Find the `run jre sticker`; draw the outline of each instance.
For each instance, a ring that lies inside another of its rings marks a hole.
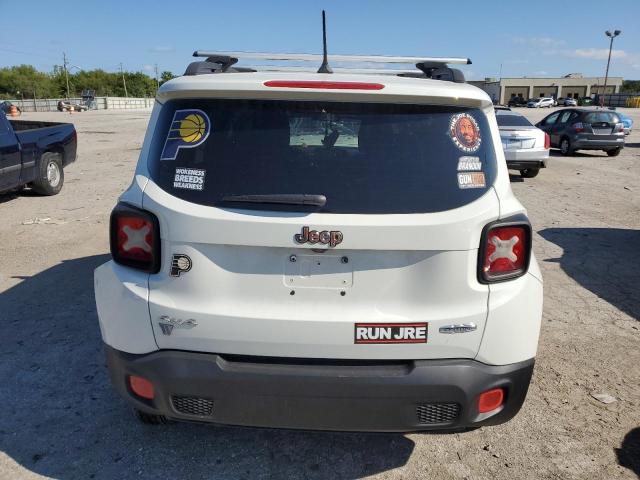
[[[176,168],[175,173],[173,187],[179,189],[196,190],[200,191],[204,189],[205,175],[206,171],[201,169],[183,168]]]
[[[479,127],[475,119],[470,115],[466,113],[461,113],[452,116],[449,125],[449,133],[452,140],[457,147],[462,151],[468,153],[474,153],[480,148],[481,142],[481,136]]]
[[[460,189],[483,188],[486,186],[484,173],[480,172],[463,172],[457,174],[458,178],[458,184]]]
[[[183,110],[176,110],[171,123],[160,159],[163,160],[175,160],[180,149],[185,148],[194,148],[202,144],[207,138],[210,132],[210,122],[208,116],[203,111],[196,109],[187,109]]]

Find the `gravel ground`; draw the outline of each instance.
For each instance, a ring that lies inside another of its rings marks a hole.
[[[528,210],[536,232],[534,247],[545,278],[544,317],[535,373],[527,401],[517,418],[506,424],[461,434],[426,434],[390,435],[315,433],[183,424],[155,427],[140,425],[109,384],[94,305],[92,270],[108,259],[108,215],[117,198],[130,181],[149,115],[149,111],[24,114],[24,118],[75,122],[79,135],[79,158],[67,169],[63,193],[49,199],[28,193],[0,196],[0,395],[0,478],[151,478],[371,478],[484,479],[631,479],[640,477],[640,270],[640,111],[627,110],[637,127],[620,157],[610,158],[600,152],[577,154],[569,159],[553,154],[548,167],[535,179],[512,178],[512,188]],[[592,398],[591,393],[608,393],[617,400],[606,405]],[[536,121],[549,111],[521,110]]]

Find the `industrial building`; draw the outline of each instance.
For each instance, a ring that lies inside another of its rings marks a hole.
[[[619,93],[623,82],[622,77],[608,77],[606,91],[603,90],[605,77],[584,77],[578,73],[572,73],[560,78],[530,78],[526,77],[516,78],[503,78],[499,79],[487,78],[482,81],[471,81],[467,82],[485,90],[495,103],[506,104],[511,98],[518,97],[528,98],[549,97],[557,98],[564,97],[574,98],[589,97],[593,95],[607,93]]]

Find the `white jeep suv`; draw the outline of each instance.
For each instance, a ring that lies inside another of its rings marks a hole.
[[[541,321],[542,278],[531,249],[532,231],[524,209],[512,193],[492,101],[482,90],[461,82],[459,73],[442,75],[447,69],[430,61],[421,73],[406,75],[282,72],[261,72],[233,67],[221,57],[211,57],[160,88],[132,183],[113,210],[110,227],[112,260],[95,269],[95,293],[101,331],[113,384],[147,423],[162,423],[168,419],[252,426],[354,431],[405,431],[466,428],[503,423],[513,417],[523,404],[532,374]]]

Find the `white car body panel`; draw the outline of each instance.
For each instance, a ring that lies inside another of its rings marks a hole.
[[[148,274],[125,267],[109,261],[96,269],[94,275],[94,283],[97,309],[102,337],[106,344],[125,352],[139,354],[152,352],[158,349],[151,327],[148,304]]]

